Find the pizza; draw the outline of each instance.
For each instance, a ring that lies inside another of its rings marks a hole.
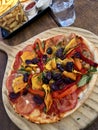
[[[68,36],[62,35],[54,36],[47,39],[42,40],[38,38],[32,43],[27,46],[17,53],[9,74],[6,81],[6,87],[7,89],[9,102],[15,111],[17,113],[21,116],[32,122],[40,124],[47,123],[51,123],[56,122],[67,116],[75,111],[86,99],[89,95],[93,88],[97,78],[96,74],[98,64],[97,57],[98,55],[97,50],[92,43],[91,43],[86,39],[82,36],[76,34],[72,34]]]

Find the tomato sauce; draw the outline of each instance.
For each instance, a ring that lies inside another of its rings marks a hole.
[[[33,2],[31,3],[27,6],[26,6],[25,10],[28,10],[34,7],[35,3],[36,2]]]

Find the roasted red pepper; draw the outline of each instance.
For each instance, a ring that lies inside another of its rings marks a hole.
[[[21,64],[22,60],[21,62],[21,58],[20,58],[23,53],[23,51],[19,51],[16,56],[15,59],[15,61],[13,65],[13,69],[16,70],[18,69]]]
[[[79,51],[81,51],[80,46],[76,46],[78,47],[73,48],[70,52],[66,54],[66,58],[70,58],[70,57],[74,56],[75,53]]]
[[[98,65],[98,63],[96,63],[91,60],[87,58],[80,52],[79,51],[81,59],[92,66],[97,67]]]
[[[57,92],[54,92],[53,95],[54,98],[62,98],[75,92],[77,89],[78,88],[77,85],[74,85],[70,87],[69,88],[61,93]]]
[[[81,45],[74,48],[74,49],[67,54],[66,53],[66,58],[69,58],[74,56],[77,51],[80,55],[80,59],[81,59],[92,66],[97,67],[98,65],[98,63],[96,63],[89,59],[84,56],[81,51]]]
[[[31,74],[30,74],[28,79],[28,83],[30,87],[32,86],[31,79],[33,75]]]
[[[40,67],[41,72],[43,72],[44,68],[44,64],[42,60],[42,59],[41,57],[39,64],[38,62],[39,69]]]
[[[81,75],[77,75],[79,76],[77,77],[75,82],[72,83],[65,86],[62,90],[58,90],[53,92],[52,95],[54,98],[61,98],[68,95],[73,93],[74,92],[78,89],[77,84],[80,80],[81,79]]]
[[[28,91],[32,94],[37,95],[41,95],[39,96],[44,97],[45,94],[44,91],[40,90],[33,90],[32,88],[28,88]]]
[[[36,39],[34,43],[33,49],[36,51],[36,54],[38,50],[42,53],[40,54],[44,54],[44,49],[42,47],[42,41],[41,43],[40,39]]]
[[[52,95],[53,97],[57,97],[58,94],[58,96],[64,92],[68,89],[75,85],[77,83],[75,82],[74,82],[70,84],[65,86],[63,89],[59,90],[53,92]]]

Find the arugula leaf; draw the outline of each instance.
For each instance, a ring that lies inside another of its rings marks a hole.
[[[37,52],[39,50],[39,46],[40,45],[36,44],[36,48],[35,48]]]
[[[57,45],[57,47],[61,47],[62,46],[62,42],[59,42]]]
[[[39,81],[41,81],[44,75],[42,72],[38,77],[37,77]]]
[[[96,72],[97,70],[97,68],[92,66],[91,66],[88,72]]]
[[[45,74],[47,73],[43,72],[42,71],[41,78],[43,78],[47,75]]]
[[[45,47],[44,40],[42,43],[42,47],[44,50]]]
[[[51,60],[51,58],[47,58],[47,62]]]
[[[81,79],[78,83],[78,87],[81,87],[88,83],[92,77],[91,75],[83,75]]]
[[[22,71],[26,70],[25,69],[24,65],[23,67],[22,65],[20,69],[18,70]]]
[[[18,73],[25,74],[26,73],[30,74],[30,72],[27,72],[23,66],[18,70]]]
[[[46,105],[43,109],[46,114]]]

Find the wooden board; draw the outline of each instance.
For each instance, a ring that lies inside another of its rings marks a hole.
[[[2,96],[5,109],[8,115],[13,122],[22,130],[42,130],[78,130],[85,128],[88,125],[94,121],[94,120],[98,115],[98,84],[97,82],[90,96],[89,97],[81,107],[72,114],[69,116],[63,119],[59,122],[58,123],[48,124],[38,125],[30,122],[21,117],[17,114],[14,111],[10,105],[8,101],[6,89],[5,84],[8,73],[11,68],[12,63],[15,56],[17,52],[23,48],[27,45],[31,43],[33,43],[36,38],[45,39],[52,36],[59,34],[69,34],[74,32],[81,35],[85,37],[90,41],[98,46],[98,37],[94,34],[91,32],[80,28],[70,27],[65,28],[61,28],[57,27],[59,28],[54,28],[50,30],[48,30],[39,34],[38,35],[33,37],[27,41],[23,43],[16,46],[11,47],[6,45],[2,42],[0,42],[0,49],[6,52],[8,56],[8,60],[4,77],[2,89]]]

